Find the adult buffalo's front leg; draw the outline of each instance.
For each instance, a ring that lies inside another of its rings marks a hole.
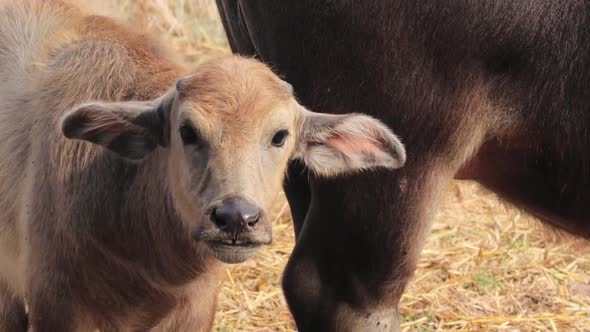
[[[423,165],[417,168],[414,161],[402,169],[392,172],[382,172],[324,182],[312,181],[312,201],[302,230],[284,275],[283,286],[287,300],[300,331],[398,331],[400,323],[397,305],[405,287],[412,275],[440,192],[451,176],[449,172],[433,165]]]
[[[294,227],[295,237],[297,238],[301,232],[309,207],[311,196],[309,185],[309,175],[308,171],[304,169],[301,163],[293,163],[288,170],[288,175],[285,181],[284,188],[285,193],[289,202]]]

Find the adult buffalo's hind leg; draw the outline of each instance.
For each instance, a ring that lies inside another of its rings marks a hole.
[[[28,320],[26,311],[24,301],[17,296],[7,287],[0,283],[0,332],[12,332],[27,331],[28,327]]]

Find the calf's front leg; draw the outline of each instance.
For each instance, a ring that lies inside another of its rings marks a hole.
[[[11,290],[0,282],[0,332],[23,332],[28,330],[28,320],[25,308],[24,301],[13,293]]]
[[[29,283],[28,301],[29,307],[29,324],[31,332],[53,332],[58,331],[63,332],[92,331],[96,329],[92,322],[84,318],[82,304],[77,299],[73,290],[72,286],[77,284],[68,274],[47,268],[48,264],[37,264],[36,273],[32,273]]]
[[[220,264],[216,264],[201,275],[182,290],[180,297],[172,310],[151,332],[182,332],[186,331],[201,332],[207,332],[211,330],[213,325],[219,289],[220,273],[222,270]]]

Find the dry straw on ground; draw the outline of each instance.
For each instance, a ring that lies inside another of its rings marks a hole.
[[[404,331],[590,331],[590,245],[581,241],[561,241],[538,225],[523,213],[503,205],[491,194],[470,182],[454,182],[448,188],[434,222],[413,281],[402,299],[401,310]],[[229,266],[222,286],[215,326],[215,331],[293,331],[294,327],[280,288],[280,277],[294,242],[289,212],[283,195],[277,202],[274,226],[274,243],[260,252],[255,259],[241,265]],[[114,14],[166,38],[184,61],[194,63],[209,57],[229,52],[217,14],[213,0],[108,0],[95,3],[94,8],[107,13]]]

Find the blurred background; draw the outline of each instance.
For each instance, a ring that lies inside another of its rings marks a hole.
[[[400,305],[404,331],[590,331],[590,247],[587,242],[564,237],[549,231],[525,214],[498,201],[495,196],[471,182],[453,182],[448,188],[439,208],[413,281],[409,286]],[[256,258],[243,264],[228,266],[221,288],[214,331],[293,331],[295,326],[287,308],[280,286],[281,274],[294,244],[294,239],[288,206],[282,192],[276,202],[273,230],[274,243],[260,251]],[[196,64],[208,58],[230,53],[214,0],[73,0],[90,11],[120,18],[161,38],[181,62]]]

